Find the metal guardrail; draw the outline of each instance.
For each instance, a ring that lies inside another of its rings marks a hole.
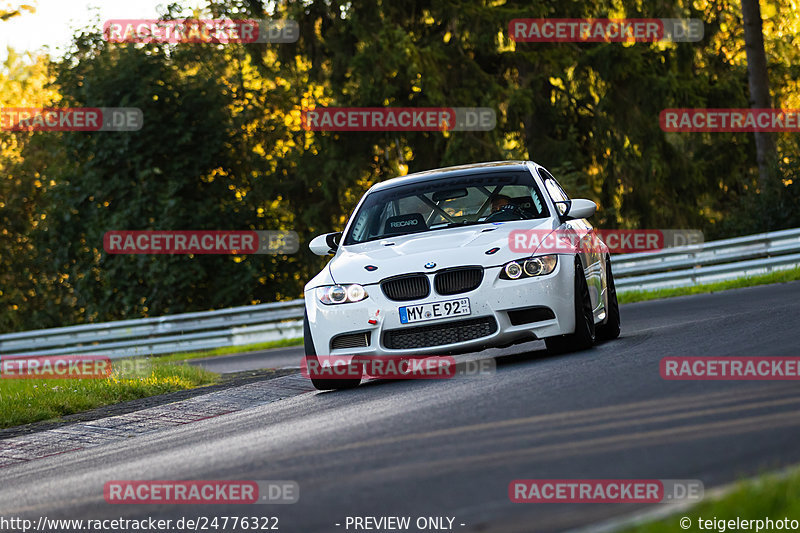
[[[213,311],[179,314],[153,318],[137,319],[22,332],[0,335],[0,355],[25,355],[86,354],[105,355],[113,358],[211,349],[226,346],[236,346],[282,339],[302,337],[303,300],[291,301],[230,308]]]
[[[612,265],[616,286],[619,292],[634,290],[648,290],[696,285],[761,274],[800,265],[800,228],[796,228],[698,244],[671,248],[659,251],[620,255],[612,258]]]
[[[226,346],[237,346],[274,340],[302,337],[303,299],[293,301],[247,306],[211,311],[38,330],[0,335],[0,355],[26,355],[84,354],[103,355],[113,358],[211,349]],[[800,265],[800,228],[666,249],[656,252],[619,255],[612,258],[616,285],[619,292],[685,286],[758,274]]]

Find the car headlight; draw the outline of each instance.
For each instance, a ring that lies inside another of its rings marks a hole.
[[[522,273],[522,267],[516,262],[511,262],[506,264],[503,270],[506,276],[510,279],[516,279],[520,277]]]
[[[366,296],[366,292],[364,288],[360,285],[356,284],[351,284],[347,289],[347,299],[352,302],[362,301]]]
[[[557,255],[553,254],[512,261],[504,265],[501,271],[500,278],[510,280],[547,275],[553,272],[557,264]]]
[[[368,295],[364,287],[358,284],[349,284],[345,285],[338,285],[319,287],[315,290],[316,296],[321,303],[328,305],[347,303],[351,303],[361,301],[368,297]]]

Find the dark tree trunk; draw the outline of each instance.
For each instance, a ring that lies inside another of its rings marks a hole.
[[[762,20],[760,11],[759,0],[741,0],[743,17],[745,46],[748,69],[748,78],[751,108],[772,108],[762,28]],[[755,132],[755,137],[760,186],[762,191],[773,185],[772,169],[777,160],[776,146],[774,135],[769,132]]]

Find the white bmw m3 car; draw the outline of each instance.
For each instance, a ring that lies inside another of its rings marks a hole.
[[[609,340],[620,335],[620,317],[608,250],[605,245],[569,248],[535,247],[521,253],[511,244],[515,234],[560,235],[583,235],[592,228],[586,220],[594,214],[597,205],[586,199],[570,199],[553,176],[540,165],[527,161],[506,161],[459,166],[422,172],[374,184],[362,197],[343,232],[320,235],[310,242],[311,251],[319,255],[334,254],[328,265],[305,286],[304,340],[306,356],[408,356],[447,355],[543,339],[549,351],[560,353],[590,348],[596,339]],[[317,389],[338,389],[358,386],[360,379],[312,379]]]

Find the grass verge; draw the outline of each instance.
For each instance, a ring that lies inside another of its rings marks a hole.
[[[755,276],[745,277],[707,284],[685,287],[669,288],[646,291],[636,291],[618,292],[618,299],[620,304],[631,303],[657,299],[696,294],[717,292],[731,289],[761,285],[787,282],[800,280],[800,267]]]
[[[176,364],[149,358],[146,370],[137,375],[113,374],[107,379],[0,379],[0,429],[38,421],[47,420],[107,405],[216,383],[220,375],[186,364]]]
[[[291,346],[302,344],[303,338],[294,338],[247,345],[224,347],[205,351],[178,353],[161,356],[126,358],[112,361],[114,368],[135,368],[136,372],[115,373],[107,379],[0,379],[0,429],[46,420],[50,420],[100,407],[162,394],[219,383],[220,375],[185,363],[187,360]]]
[[[155,356],[159,361],[168,362],[173,362],[204,358],[222,355],[242,353],[283,347],[303,345],[303,338],[282,339],[278,340],[239,346],[228,346],[202,351],[188,352],[178,353],[161,356]]]
[[[737,517],[743,520],[764,520],[770,517],[773,521],[782,520],[787,517],[791,520],[800,520],[800,468],[786,475],[768,475],[751,480],[741,482],[734,491],[718,499],[702,502],[690,509],[661,520],[641,524],[622,530],[627,533],[638,532],[656,533],[665,532],[710,530],[715,531],[737,531],[736,526],[732,527],[726,522]],[[680,521],[687,516],[691,521],[688,528],[681,528]],[[704,521],[716,519],[726,521],[722,526]],[[755,531],[756,523],[746,529]],[[703,527],[699,527],[698,522],[702,517]],[[761,531],[766,530],[762,524]]]

